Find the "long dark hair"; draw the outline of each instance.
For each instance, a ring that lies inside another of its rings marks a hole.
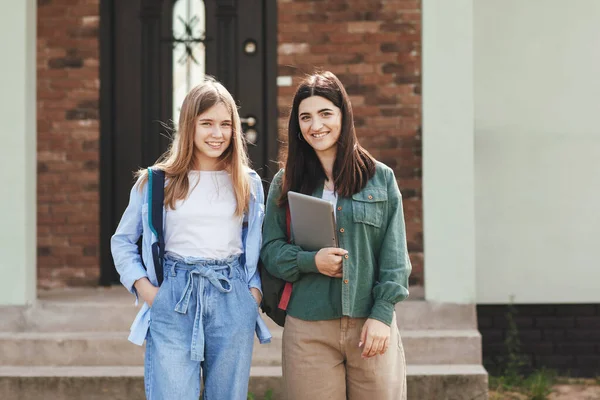
[[[342,124],[340,135],[337,144],[337,150],[332,172],[336,192],[343,197],[348,197],[361,191],[375,172],[375,160],[358,142],[355,130],[352,107],[348,94],[339,79],[332,72],[326,71],[307,76],[299,85],[294,96],[288,124],[288,154],[286,163],[281,195],[278,202],[281,207],[287,204],[287,194],[289,190],[311,195],[318,185],[326,179],[326,173],[314,149],[305,141],[300,139],[301,135],[298,112],[300,103],[305,99],[312,96],[320,96],[330,101],[341,110]]]

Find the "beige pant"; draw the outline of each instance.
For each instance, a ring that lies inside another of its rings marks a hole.
[[[283,366],[284,388],[288,400],[406,400],[406,368],[404,352],[394,314],[389,347],[385,354],[366,359],[361,358],[362,348],[358,347],[361,332],[365,319],[344,317],[335,320],[313,321],[305,321],[287,315],[283,337]]]

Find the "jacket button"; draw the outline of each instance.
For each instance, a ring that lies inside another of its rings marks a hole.
[[[349,282],[348,278],[347,280],[346,278],[344,281],[345,284],[348,284]]]
[[[348,259],[349,257],[347,253],[344,257],[346,258],[344,259]]]
[[[346,232],[345,231],[344,228],[341,228],[340,231],[342,233]]]
[[[342,209],[342,207],[340,206],[338,206],[337,210],[341,211]]]
[[[372,200],[373,198],[372,194],[371,196],[370,194],[368,197],[369,200]]]

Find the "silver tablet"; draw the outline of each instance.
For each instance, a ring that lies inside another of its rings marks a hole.
[[[326,247],[338,247],[337,240],[334,207],[329,201],[296,192],[288,191],[288,200],[291,218],[291,229],[293,242],[307,251],[316,251]]]

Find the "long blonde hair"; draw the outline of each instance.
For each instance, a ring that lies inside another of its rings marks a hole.
[[[211,77],[207,77],[204,82],[192,88],[183,101],[180,114],[178,128],[173,141],[166,152],[159,158],[153,168],[164,170],[167,183],[165,187],[165,206],[174,209],[176,200],[183,200],[187,198],[189,187],[188,172],[193,169],[195,160],[194,155],[196,150],[194,143],[195,129],[197,117],[218,104],[223,104],[229,110],[233,124],[231,141],[228,147],[219,158],[219,164],[230,173],[237,203],[236,215],[241,216],[247,209],[250,196],[250,183],[247,171],[249,164],[245,142],[243,138],[240,119],[234,99],[224,86]],[[147,169],[140,169],[136,173],[140,190],[148,179]]]

